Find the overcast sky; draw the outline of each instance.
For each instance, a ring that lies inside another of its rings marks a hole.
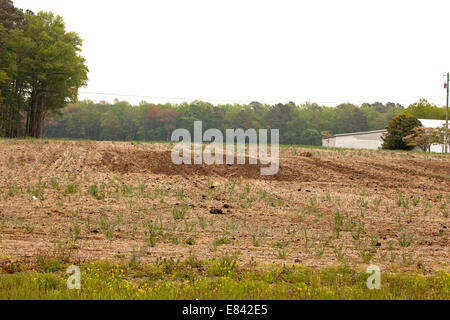
[[[221,0],[162,0],[154,1],[132,0],[13,0],[17,7],[36,11],[51,11],[61,15],[67,23],[68,30],[77,32],[84,40],[83,53],[90,70],[88,87],[81,89],[80,99],[103,100],[112,101],[116,96],[103,96],[92,93],[108,93],[128,95],[116,97],[136,104],[140,101],[159,102],[200,99],[215,102],[244,102],[257,101],[269,103],[293,101],[299,103],[311,101],[327,105],[336,105],[342,102],[398,102],[405,105],[424,97],[440,106],[445,105],[444,74],[450,70],[450,0],[407,1],[393,0],[361,1],[326,0],[303,1]]]

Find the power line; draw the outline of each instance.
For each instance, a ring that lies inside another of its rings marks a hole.
[[[254,101],[262,103],[273,104],[281,103],[283,101],[293,101],[296,99],[287,99],[271,100],[259,101],[256,99],[251,100],[231,99],[215,99],[205,98],[201,99],[189,97],[176,97],[162,96],[140,95],[119,93],[103,92],[79,91],[79,94],[94,95],[112,96],[119,97],[138,98],[147,99],[168,100],[191,101],[196,100],[201,101],[205,101],[223,103],[241,103],[248,104]],[[387,101],[391,103],[408,103],[417,102],[419,99],[404,99],[398,100],[384,99],[378,98],[377,102],[381,102],[380,100]],[[340,104],[348,102],[347,100],[343,99],[340,101],[316,101],[308,99],[303,101],[309,101],[320,105],[333,104]],[[368,100],[352,101],[351,103],[359,104],[368,103]],[[60,72],[48,72],[47,75],[60,75],[65,74]],[[445,102],[446,98],[439,98],[430,100],[436,101],[440,101]],[[47,93],[52,93],[52,91],[48,89]],[[0,68],[0,70],[9,70],[4,68]]]
[[[129,97],[136,98],[157,99],[164,100],[162,99],[169,100],[201,100],[219,102],[228,102],[232,100],[237,102],[244,103],[252,102],[254,100],[239,100],[227,99],[229,100],[223,99],[197,99],[185,97],[168,97],[160,96],[138,95],[127,94],[117,93],[111,93],[95,92],[91,92],[81,91],[78,93],[83,94],[101,95],[110,96]]]
[[[444,139],[445,147],[445,153],[449,152],[448,151],[449,138],[448,135],[448,130],[449,124],[448,126],[449,116],[449,110],[448,112],[449,106],[449,99],[450,73],[447,73],[446,85],[445,86],[447,95],[446,98],[446,121],[445,128],[446,126],[445,137],[445,141]]]
[[[261,102],[256,99],[250,100],[228,99],[208,99],[210,98],[199,99],[184,97],[153,96],[147,95],[137,95],[131,94],[98,92],[80,91],[80,94],[100,95],[109,96],[123,97],[136,98],[153,99],[164,100],[184,100],[182,101],[191,100],[208,101],[215,102],[219,102],[230,103],[230,101],[237,103],[249,103],[254,101]],[[346,103],[342,101],[310,101],[319,104],[337,104]],[[398,102],[415,102],[419,99],[401,99],[403,100],[388,101],[393,103]],[[267,100],[263,102],[267,103],[280,103],[282,100],[281,98],[280,100]],[[367,99],[364,101],[355,101],[352,103],[368,103]],[[442,97],[437,99],[431,99],[437,101],[446,101]],[[283,100],[288,101],[292,101],[292,99],[284,99]],[[390,100],[388,99],[379,99],[382,100]]]

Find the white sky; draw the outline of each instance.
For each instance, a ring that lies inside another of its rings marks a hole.
[[[200,99],[210,101],[246,102],[255,101],[271,103],[293,101],[299,103],[311,101],[321,104],[336,105],[342,102],[398,102],[406,105],[423,97],[440,106],[445,105],[444,74],[450,71],[450,1],[424,0],[420,1],[382,0],[371,1],[355,0],[268,1],[256,0],[162,0],[154,1],[132,0],[13,0],[17,7],[36,11],[51,11],[61,15],[67,23],[68,30],[77,32],[84,40],[83,54],[90,69],[88,87],[81,89],[80,99],[112,101],[115,97],[90,94],[85,92],[95,92],[158,97],[163,99],[139,97],[116,97],[136,104],[143,99],[152,102],[182,102],[173,98]]]

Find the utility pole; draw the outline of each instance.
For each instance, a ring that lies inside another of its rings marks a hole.
[[[447,80],[445,86],[446,90],[447,90],[446,109],[446,121],[445,141],[444,139],[445,145],[445,153],[449,152],[448,151],[448,146],[449,142],[448,137],[448,128],[449,114],[448,109],[449,111],[449,87],[450,77],[450,73],[447,73]]]

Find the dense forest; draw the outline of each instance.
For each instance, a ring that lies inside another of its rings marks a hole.
[[[280,129],[280,143],[287,144],[320,145],[323,136],[340,133],[384,129],[392,118],[399,114],[406,112],[418,118],[444,119],[445,115],[444,109],[431,104],[424,100],[412,104],[407,108],[395,103],[368,103],[358,106],[348,103],[334,107],[320,106],[314,103],[308,103],[297,105],[293,103],[270,105],[253,102],[247,105],[239,104],[214,105],[206,102],[196,101],[189,103],[173,104],[169,103],[157,105],[143,102],[137,106],[133,106],[126,102],[117,100],[112,104],[105,102],[95,103],[91,101],[81,101],[62,110],[59,114],[47,119],[44,132],[46,137],[59,138],[72,138],[98,140],[120,140],[165,141],[169,139],[172,131],[176,128],[185,128],[192,132],[194,121],[199,120],[203,121],[203,129],[216,128],[223,131],[228,128],[256,129],[263,128]]]

